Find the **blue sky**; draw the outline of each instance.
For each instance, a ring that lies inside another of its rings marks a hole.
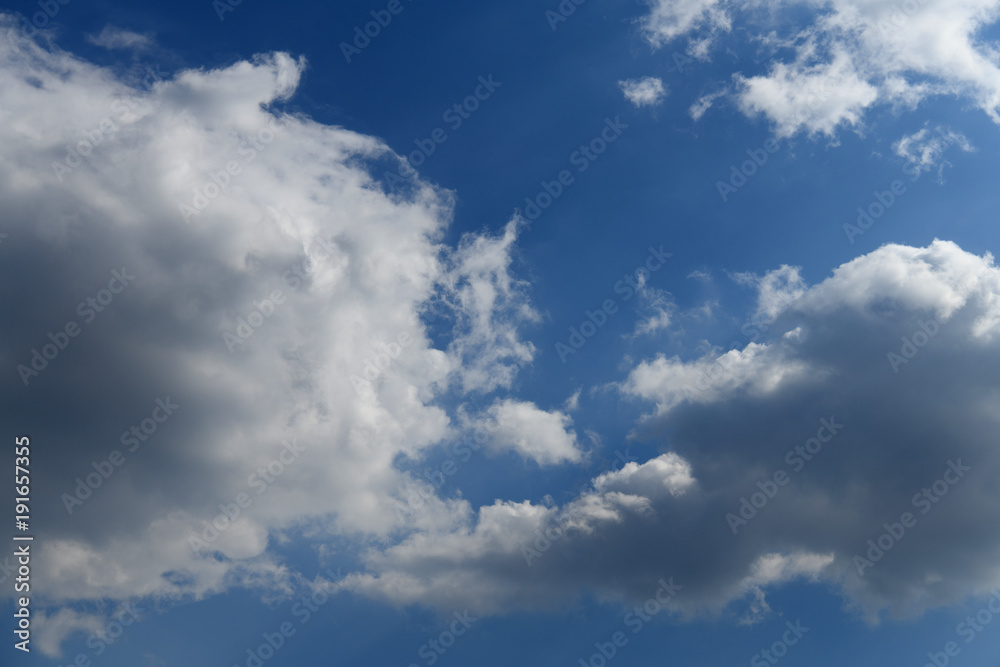
[[[4,664],[185,665],[795,665],[993,665],[1000,642],[991,593],[1000,589],[996,363],[1000,360],[1000,271],[993,265],[996,158],[1000,144],[999,2],[992,0],[730,2],[711,0],[464,5],[416,2],[264,3],[177,2],[164,7],[74,1],[4,4],[0,53],[0,272],[6,316],[0,350],[6,434],[32,437],[32,651],[3,646]],[[344,44],[379,16],[385,25],[347,60]],[[35,353],[73,322],[82,330],[47,359]],[[2,568],[4,614],[16,611],[12,575]],[[123,431],[148,435],[131,451]],[[100,301],[91,320],[77,304]]]

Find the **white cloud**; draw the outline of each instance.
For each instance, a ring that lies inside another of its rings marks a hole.
[[[669,292],[648,287],[644,287],[639,293],[643,316],[637,324],[632,337],[654,334],[658,331],[669,328],[673,320],[673,314],[677,308]]]
[[[662,102],[667,93],[661,79],[652,77],[642,77],[644,78],[619,81],[619,86],[628,101],[638,108],[645,106],[655,106]]]
[[[86,632],[92,635],[99,636],[104,631],[106,624],[104,615],[81,613],[69,608],[62,608],[50,615],[43,611],[36,613],[32,621],[36,635],[35,641],[39,652],[50,658],[58,658],[61,654],[61,645],[68,637],[77,632]]]
[[[974,149],[965,136],[950,129],[939,126],[934,129],[935,136],[926,127],[915,133],[902,137],[893,147],[895,153],[904,159],[917,170],[917,173],[923,173],[938,167],[940,177],[944,166],[949,164],[943,157],[946,150],[952,146],[957,146],[965,152],[972,152]]]
[[[647,38],[654,48],[707,27],[711,31],[728,30],[733,22],[741,18],[765,38],[757,40],[764,50],[774,49],[766,74],[738,73],[733,91],[741,108],[747,115],[764,114],[775,126],[780,136],[790,136],[802,131],[833,136],[840,127],[861,128],[865,113],[878,104],[910,109],[933,95],[952,95],[970,100],[1000,124],[1000,73],[994,47],[980,39],[981,32],[1000,18],[1000,3],[995,0],[925,0],[909,3],[874,2],[869,0],[795,0],[770,7],[770,12],[758,11],[763,3],[744,3],[733,0],[693,0],[682,2],[657,0],[643,21]],[[774,35],[774,29],[784,20],[775,15],[782,12],[801,12],[803,7],[814,10],[812,23],[791,28],[787,35]],[[691,108],[694,114],[704,113],[703,104]],[[705,54],[705,37],[697,42]],[[790,51],[790,57],[777,54]]]
[[[874,103],[878,96],[877,89],[861,78],[847,51],[839,47],[830,61],[812,65],[799,61],[791,64],[775,63],[767,76],[738,77],[737,94],[740,107],[747,115],[764,114],[776,125],[776,133],[779,138],[790,137],[804,128],[811,133],[821,133],[832,136],[842,124],[854,126],[860,123],[864,110]]]
[[[142,50],[148,48],[154,44],[153,40],[150,36],[137,33],[126,29],[109,26],[105,26],[99,34],[88,36],[88,41],[94,44],[109,49],[132,50]]]
[[[650,581],[669,576],[685,587],[675,606],[684,616],[732,609],[744,623],[756,623],[768,614],[767,592],[799,579],[841,590],[846,603],[874,622],[885,612],[904,615],[951,604],[1000,584],[1000,537],[980,528],[1000,521],[1000,494],[985,481],[1000,475],[1000,453],[982,433],[993,433],[1000,418],[995,399],[1000,391],[993,369],[1000,359],[1000,273],[990,256],[976,257],[945,241],[923,248],[889,245],[838,267],[829,278],[791,299],[774,301],[774,339],[728,352],[718,364],[714,358],[686,361],[661,357],[636,365],[620,388],[626,394],[656,406],[633,434],[666,450],[648,461],[599,475],[588,488],[559,506],[502,501],[468,514],[440,533],[413,535],[395,546],[367,554],[368,573],[354,575],[347,587],[402,605],[418,602],[444,608],[473,607],[485,613],[524,607],[536,609],[585,593],[609,600],[641,600]],[[895,544],[889,558],[859,575],[854,558],[907,509],[918,515],[918,525]],[[726,518],[780,469],[790,477],[735,536]],[[970,467],[965,478],[924,516],[911,499],[942,476],[951,460]],[[934,317],[939,324],[897,374],[886,359]],[[832,433],[834,440],[796,469],[796,450]],[[683,391],[712,365],[704,390],[690,397]],[[785,266],[776,272],[785,282],[799,274]]]
[[[488,430],[491,435],[486,448],[494,452],[514,451],[526,459],[534,461],[542,466],[581,461],[582,453],[578,446],[576,434],[572,430],[572,418],[559,411],[548,412],[540,409],[532,403],[510,399],[495,401],[477,423],[484,430]]]
[[[694,121],[698,121],[714,104],[717,99],[725,95],[726,91],[719,91],[705,94],[698,98],[689,108],[689,114]]]
[[[602,493],[613,491],[650,498],[656,498],[666,492],[673,496],[681,495],[695,485],[690,465],[680,457],[673,453],[667,453],[640,465],[634,462],[628,462],[621,469],[605,473],[595,478],[593,483],[596,490]]]
[[[707,26],[714,30],[730,30],[730,19],[724,8],[726,0],[652,0],[650,12],[642,21],[642,28],[649,42],[656,47],[660,47],[674,39],[693,30]]]
[[[184,71],[142,90],[128,86],[109,71],[21,36],[14,19],[0,16],[0,195],[5,203],[2,297],[21,326],[0,345],[13,377],[53,328],[73,319],[84,329],[72,346],[35,376],[3,385],[4,400],[22,404],[24,427],[46,442],[67,444],[46,479],[48,497],[56,499],[41,516],[40,550],[33,561],[40,584],[33,601],[50,619],[51,636],[38,638],[51,654],[71,629],[92,629],[94,620],[73,615],[95,600],[193,600],[237,586],[273,593],[285,592],[298,575],[279,564],[267,544],[284,532],[307,528],[312,535],[387,538],[401,530],[395,504],[418,486],[417,478],[393,466],[400,456],[418,459],[459,434],[448,407],[453,392],[504,392],[534,353],[521,328],[539,319],[509,267],[519,225],[514,219],[497,233],[466,234],[454,248],[440,242],[452,216],[453,195],[414,178],[410,196],[388,196],[375,178],[375,160],[400,160],[377,139],[279,111],[298,86],[305,62],[279,52],[214,70]],[[503,434],[505,446],[543,464],[580,459],[567,416],[511,401],[516,418]],[[181,407],[70,515],[59,500],[119,443],[116,434],[141,421],[166,395]],[[90,326],[72,308],[107,284],[111,271],[123,267],[136,278]],[[430,498],[406,530],[432,530],[468,513],[466,504]],[[244,492],[254,503],[198,553],[189,542]],[[294,440],[305,449],[261,490],[249,482],[261,467],[277,466],[284,442]],[[71,425],[46,418],[54,386],[68,397],[64,409],[81,418]],[[234,343],[223,338],[260,310],[267,315]],[[433,342],[423,321],[432,303],[440,307]]]
[[[747,273],[732,274],[737,283],[756,287],[758,294],[757,317],[771,320],[806,292],[806,285],[800,274],[800,267],[795,267],[784,265],[778,269],[768,272],[762,277]]]

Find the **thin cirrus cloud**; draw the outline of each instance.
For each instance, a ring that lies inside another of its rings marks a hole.
[[[736,72],[728,92],[747,116],[763,115],[773,124],[779,137],[791,136],[799,132],[832,136],[842,127],[862,128],[865,115],[877,106],[912,109],[922,101],[937,95],[953,95],[968,100],[1000,124],[1000,72],[992,50],[976,37],[982,29],[995,23],[1000,14],[1000,4],[995,0],[927,0],[904,3],[834,0],[820,4],[811,24],[787,34],[776,33],[776,14],[804,5],[815,7],[816,3],[798,0],[765,9],[765,3],[739,3],[732,0],[654,0],[641,25],[645,37],[656,49],[687,37],[690,54],[709,57],[712,41],[730,31],[734,18],[744,19],[768,36],[760,40],[760,48],[770,61],[765,73]],[[693,112],[699,118],[712,100],[708,99]]]

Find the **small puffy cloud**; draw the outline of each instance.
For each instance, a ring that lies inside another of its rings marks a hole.
[[[662,102],[667,93],[661,79],[652,77],[643,77],[645,78],[619,81],[619,86],[628,101],[638,108],[646,106],[655,106]]]
[[[741,273],[733,274],[733,279],[738,283],[755,287],[758,293],[758,299],[756,317],[771,320],[806,292],[806,285],[800,274],[800,267],[795,267],[784,265],[777,269],[766,273],[763,277],[748,273]]]
[[[675,496],[683,494],[695,484],[690,465],[684,459],[673,453],[667,453],[640,465],[634,462],[628,462],[621,469],[602,474],[593,481],[594,487],[598,492],[616,491],[654,499],[665,492]]]
[[[118,50],[142,50],[150,47],[154,44],[153,39],[149,36],[125,29],[106,25],[98,35],[91,35],[87,38],[89,42],[107,49]]]
[[[558,411],[546,412],[532,403],[505,398],[496,402],[487,409],[477,425],[491,434],[486,449],[498,453],[508,451],[516,452],[526,459],[532,460],[542,466],[581,461],[583,454],[579,448],[576,435],[572,429],[572,419],[566,414]],[[570,398],[570,403],[575,403],[579,393]]]
[[[648,287],[644,287],[639,293],[642,315],[636,326],[635,330],[630,336],[635,337],[653,334],[669,327],[673,320],[673,315],[676,309],[676,305],[669,292]]]
[[[833,136],[841,125],[855,126],[860,123],[864,110],[874,103],[878,96],[878,90],[860,76],[846,49],[839,49],[829,62],[808,65],[801,61],[789,64],[776,62],[768,74],[746,78],[737,76],[737,98],[740,108],[748,115],[764,114],[775,124],[777,137],[782,138],[792,136],[801,130]]]
[[[724,8],[727,3],[723,0],[652,0],[650,10],[642,21],[642,29],[648,41],[655,47],[660,47],[678,37],[694,30],[706,27],[712,30],[730,30],[730,17]]]
[[[904,136],[893,145],[894,152],[921,173],[937,168],[940,174],[944,166],[949,164],[944,158],[944,154],[950,147],[955,146],[966,152],[971,152],[975,150],[965,136],[950,129],[939,126],[934,129],[933,133],[926,127],[913,134]]]

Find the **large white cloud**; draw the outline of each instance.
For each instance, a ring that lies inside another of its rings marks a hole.
[[[907,615],[985,592],[1000,583],[1000,537],[982,528],[1000,520],[1000,496],[992,481],[1000,471],[1000,452],[993,437],[1000,419],[996,401],[1000,388],[994,369],[1000,361],[1000,273],[991,256],[975,256],[948,242],[936,241],[924,249],[890,244],[841,266],[824,282],[807,287],[788,265],[756,280],[773,337],[740,350],[688,360],[661,356],[638,364],[619,387],[626,396],[656,406],[636,428],[635,437],[662,443],[660,456],[598,476],[586,490],[560,504],[503,501],[455,516],[455,523],[367,554],[368,574],[355,574],[341,585],[402,604],[414,602],[491,611],[555,604],[586,591],[600,597],[641,599],[658,578],[671,577],[684,587],[674,608],[685,615],[734,609],[742,622],[755,622],[770,613],[765,593],[784,582],[802,578],[837,589],[872,621],[886,612]],[[917,521],[868,565],[870,540],[876,541],[908,511]]]
[[[194,599],[237,585],[283,592],[298,578],[267,547],[292,531],[306,531],[321,541],[330,535],[387,539],[401,529],[396,506],[421,484],[395,465],[401,456],[417,459],[459,435],[456,406],[490,393],[500,402],[518,370],[535,356],[521,328],[539,319],[510,269],[520,221],[513,219],[496,233],[467,234],[452,248],[440,242],[452,216],[453,195],[413,178],[406,196],[387,194],[373,175],[380,160],[400,161],[381,141],[280,110],[297,87],[305,62],[279,52],[217,69],[182,71],[147,88],[132,88],[109,71],[21,35],[10,18],[0,16],[0,196],[4,203],[1,291],[13,322],[0,344],[3,401],[22,417],[19,426],[53,454],[52,467],[37,483],[39,536],[37,605],[53,605],[44,617],[51,636],[40,644],[50,655],[73,629],[92,630],[98,623],[92,605],[58,608],[64,603],[145,598]],[[568,416],[510,400],[512,419],[491,444],[546,463],[580,460]],[[451,520],[465,505],[431,498],[406,530],[423,530]],[[55,358],[32,357],[63,332],[70,321],[78,328]],[[122,465],[105,464],[114,449],[125,457]],[[50,418],[55,404],[66,419]]]

